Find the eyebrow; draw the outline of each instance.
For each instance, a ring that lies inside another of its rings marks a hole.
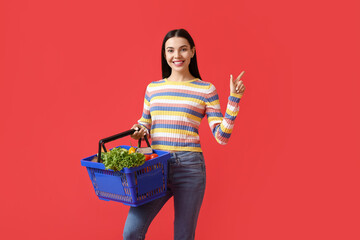
[[[187,47],[188,47],[188,45],[183,45],[178,48]],[[171,48],[175,48],[173,47],[168,47],[165,49]]]

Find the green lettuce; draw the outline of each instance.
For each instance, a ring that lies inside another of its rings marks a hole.
[[[127,149],[122,148],[118,147],[120,148],[114,148],[110,151],[101,153],[101,157],[102,159],[106,169],[111,169],[115,171],[119,171],[125,168],[137,167],[143,165],[145,162],[145,156],[144,154],[135,152],[130,154],[129,153]]]

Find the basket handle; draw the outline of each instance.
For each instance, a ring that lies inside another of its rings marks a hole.
[[[98,160],[98,162],[100,162],[101,156],[101,149],[103,148],[106,153],[107,151],[107,149],[105,147],[105,143],[116,140],[117,139],[133,134],[136,130],[135,129],[131,129],[124,132],[120,133],[117,134],[100,140],[99,143]],[[150,144],[148,140],[147,135],[144,135],[144,138],[148,146],[149,148],[150,146]],[[138,147],[141,147],[141,137],[138,141]]]

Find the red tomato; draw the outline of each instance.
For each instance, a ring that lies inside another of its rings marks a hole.
[[[149,155],[145,154],[145,161],[149,161],[147,160],[151,159],[151,155]]]
[[[150,155],[150,159],[154,159],[154,158],[158,157],[158,155],[154,153]]]

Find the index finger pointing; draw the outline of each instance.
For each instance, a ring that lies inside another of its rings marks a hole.
[[[236,80],[238,80],[236,81],[240,80],[243,75],[244,75],[245,71],[242,71],[239,75]]]

